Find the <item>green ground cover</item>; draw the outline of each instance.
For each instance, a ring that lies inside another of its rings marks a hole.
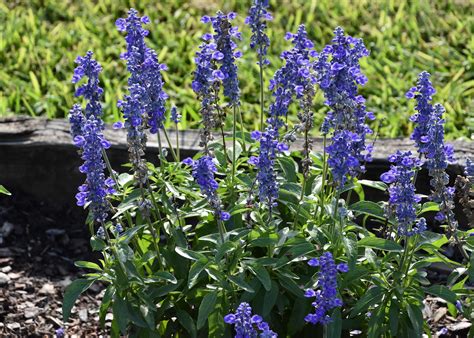
[[[157,50],[161,62],[166,63],[170,70],[165,74],[170,101],[177,105],[185,119],[181,128],[195,128],[199,125],[198,104],[191,89],[194,54],[198,47],[203,30],[208,28],[198,20],[203,14],[212,14],[219,9],[236,11],[239,15],[239,23],[241,27],[251,1],[173,0],[152,1],[98,0],[69,1],[51,0],[19,0],[0,2],[0,115],[23,114],[52,117],[64,117],[74,102],[71,80],[75,57],[91,49],[105,68],[101,79],[105,92],[106,121],[116,120],[120,114],[115,104],[125,93],[127,74],[119,57],[126,43],[115,27],[115,19],[124,16],[130,6],[151,17],[150,45]],[[473,4],[468,0],[412,1],[408,0],[386,1],[362,0],[354,1],[314,0],[279,0],[270,2],[275,19],[269,25],[271,64],[266,71],[267,81],[281,64],[278,54],[288,46],[283,38],[285,31],[295,31],[299,24],[304,23],[318,50],[329,42],[334,28],[340,24],[350,35],[363,38],[372,55],[363,61],[362,68],[370,80],[361,92],[368,100],[367,105],[381,121],[380,134],[386,137],[404,136],[411,132],[412,126],[408,119],[414,108],[403,95],[414,84],[418,73],[424,69],[433,74],[433,82],[438,91],[434,101],[443,103],[447,111],[446,131],[449,138],[470,137],[474,130],[474,67]],[[243,40],[240,46],[245,55],[239,64],[244,118],[250,130],[258,124],[258,70],[255,52],[248,48],[250,30],[245,26]],[[322,120],[325,111],[322,96],[319,92],[315,105],[317,124]]]

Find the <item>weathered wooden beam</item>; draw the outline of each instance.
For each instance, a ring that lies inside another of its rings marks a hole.
[[[14,117],[0,119],[0,183],[4,185],[14,193],[27,193],[39,200],[58,204],[71,205],[75,203],[75,195],[77,188],[83,181],[84,177],[78,170],[81,161],[77,154],[77,149],[72,143],[69,131],[68,121],[60,119],[51,120],[40,118]],[[369,164],[365,178],[376,179],[388,168],[387,157],[397,150],[414,150],[412,141],[408,139],[379,139],[376,144],[373,153],[374,161]],[[126,136],[126,130],[115,130],[108,125],[105,131],[105,135],[112,145],[108,152],[112,165],[118,170],[128,159]],[[453,180],[456,174],[460,174],[467,158],[474,158],[474,143],[470,141],[452,141],[455,150],[456,162],[450,166],[448,172]],[[184,130],[179,132],[180,148],[183,157],[195,155],[199,150],[199,130]],[[147,160],[157,163],[158,148],[156,136],[148,134]],[[426,172],[419,175],[418,186],[421,193],[429,193],[429,179]],[[315,138],[313,142],[315,151],[322,151],[322,139]],[[292,146],[292,150],[302,149],[302,140],[298,139]],[[171,141],[175,142],[175,131],[171,130],[169,134]]]
[[[69,124],[66,120],[60,119],[49,120],[40,118],[18,117],[0,119],[0,145],[5,146],[22,146],[41,147],[45,146],[62,147],[68,147],[75,148],[72,144],[69,132]],[[407,138],[397,138],[393,139],[378,139],[375,145],[373,153],[373,157],[375,161],[386,161],[388,156],[398,150],[404,151],[409,150],[415,152],[413,141]],[[474,157],[474,141],[455,140],[449,142],[454,146],[455,152],[455,161],[452,165],[464,166],[466,159]],[[179,130],[180,149],[185,152],[195,153],[200,150],[199,143],[199,130]],[[126,138],[126,130],[123,129],[115,130],[108,124],[103,135],[111,142],[113,148],[122,149],[127,149]],[[158,146],[157,139],[155,135],[148,134],[148,149],[152,152],[156,152]],[[313,145],[314,151],[321,152],[323,143],[321,138],[313,138]],[[302,149],[303,139],[297,139],[292,145],[291,149],[294,150]],[[175,129],[167,131],[174,145],[176,135]],[[216,134],[216,139],[220,139],[220,135]],[[164,134],[161,139],[164,140]]]

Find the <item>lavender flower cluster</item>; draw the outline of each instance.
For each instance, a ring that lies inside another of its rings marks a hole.
[[[235,313],[230,313],[223,318],[225,323],[234,325],[235,329],[235,338],[276,338],[277,334],[271,330],[267,322],[264,322],[262,317],[258,315],[252,315],[252,309],[250,305],[246,302],[242,302],[238,307]]]
[[[129,10],[127,18],[121,18],[116,21],[117,29],[121,32],[126,32],[127,51],[121,54],[121,58],[126,60],[129,73],[128,85],[129,95],[125,96],[124,100],[118,102],[118,106],[122,111],[124,117],[130,156],[130,160],[133,166],[137,183],[142,186],[147,183],[148,177],[146,163],[143,158],[147,141],[145,129],[149,128],[152,134],[157,133],[163,126],[166,111],[165,104],[168,96],[163,89],[164,82],[160,71],[167,69],[166,65],[158,63],[157,53],[146,45],[145,38],[149,32],[141,26],[150,22],[148,16],[139,17],[137,11],[133,8]]]
[[[394,215],[398,223],[398,234],[404,236],[412,236],[420,233],[426,230],[426,219],[420,218],[417,222],[416,205],[421,199],[415,192],[415,187],[413,181],[416,172],[419,168],[421,164],[419,160],[411,156],[411,152],[398,152],[390,156],[389,160],[392,164],[389,171],[381,175],[381,180],[386,183],[390,184],[389,191],[390,196],[387,211],[387,217]]]
[[[183,163],[192,167],[192,176],[200,187],[201,191],[206,197],[210,206],[214,210],[216,217],[224,221],[228,221],[231,215],[227,212],[222,210],[221,202],[217,194],[218,184],[213,176],[217,170],[212,157],[208,156],[203,156],[195,161],[190,158],[186,158]]]
[[[366,119],[375,119],[373,113],[366,111],[365,100],[358,92],[358,85],[366,85],[367,77],[361,72],[359,61],[362,57],[367,57],[369,53],[362,40],[345,35],[343,28],[337,27],[334,32],[335,36],[331,44],[326,46],[320,54],[314,68],[316,72],[319,86],[324,93],[326,101],[331,110],[327,115],[321,128],[323,134],[329,133],[330,129],[334,130],[332,139],[333,143],[326,149],[330,158],[329,165],[333,171],[334,180],[340,189],[346,181],[348,175],[353,177],[365,170],[363,163],[371,160],[371,146],[366,145],[366,135],[373,133],[366,123]]]
[[[304,25],[300,25],[297,34],[287,33],[286,38],[292,41],[293,47],[291,50],[283,52],[281,58],[285,61],[285,65],[277,71],[274,76],[270,81],[270,90],[272,90],[275,101],[270,107],[269,112],[268,126],[263,133],[257,131],[252,133],[252,138],[260,142],[259,156],[250,158],[250,163],[256,165],[258,170],[257,179],[259,190],[259,199],[261,203],[267,206],[270,211],[276,206],[276,200],[278,197],[278,184],[276,180],[276,172],[274,168],[274,164],[278,151],[283,151],[289,148],[287,144],[278,141],[279,135],[279,129],[284,123],[282,118],[286,116],[290,105],[295,98],[301,101],[306,97],[306,102],[311,101],[314,92],[312,88],[315,82],[311,69],[312,68],[310,58],[314,53],[312,49],[314,45],[308,37]],[[308,104],[302,104],[304,107]]]
[[[452,146],[444,143],[444,120],[442,116],[445,110],[441,104],[431,105],[432,97],[436,92],[430,80],[430,74],[425,71],[418,75],[417,85],[409,90],[406,94],[406,98],[414,98],[416,101],[415,114],[409,119],[416,124],[411,137],[415,142],[418,152],[426,157],[426,163],[431,179],[430,183],[433,189],[430,199],[440,204],[440,211],[435,218],[441,222],[448,221],[453,231],[457,226],[453,212],[454,204],[453,200],[454,196],[454,187],[448,187],[449,181],[449,177],[446,172],[447,167],[449,162],[453,161],[454,150]]]
[[[316,298],[312,304],[315,312],[309,314],[305,317],[305,321],[313,324],[317,324],[319,323],[325,325],[331,322],[331,318],[328,313],[331,310],[336,307],[340,307],[344,304],[341,299],[337,297],[337,272],[348,272],[349,268],[344,262],[336,265],[333,256],[330,252],[326,252],[318,258],[313,258],[308,261],[308,265],[320,268],[316,285],[317,289],[309,289],[305,291],[305,297],[310,298]]]
[[[151,133],[157,133],[159,128],[163,128],[163,124],[166,110],[165,105],[168,95],[164,92],[163,87],[164,83],[162,78],[161,71],[166,70],[166,65],[158,63],[157,53],[146,45],[145,38],[149,33],[142,25],[150,23],[148,16],[139,17],[137,11],[133,8],[129,10],[127,18],[121,18],[116,21],[117,29],[121,32],[126,32],[127,52],[121,54],[121,58],[127,61],[127,68],[130,73],[128,83],[130,95],[139,103],[141,107],[140,111],[142,115],[146,114],[146,120]]]
[[[311,70],[312,68],[311,57],[317,55],[313,49],[314,45],[312,41],[307,37],[307,33],[304,25],[300,25],[296,34],[287,33],[285,38],[292,41],[293,47],[291,50],[285,51],[281,54],[281,59],[285,61],[285,64],[275,72],[273,79],[271,79],[269,89],[273,92],[272,94],[275,100],[271,105],[269,109],[269,117],[268,122],[272,129],[278,130],[283,124],[282,118],[286,117],[290,105],[295,97],[300,100],[303,97],[306,90],[314,85],[316,80]]]
[[[235,19],[236,14],[232,12],[227,14],[227,15],[219,11],[214,17],[205,16],[200,20],[204,23],[211,23],[215,33],[212,37],[216,49],[213,55],[213,59],[215,59],[219,66],[213,73],[215,77],[222,81],[225,96],[230,100],[230,106],[239,105],[240,93],[238,76],[237,75],[237,67],[235,63],[236,59],[241,57],[242,53],[236,49],[238,44],[233,40],[241,40],[241,34],[238,30],[238,26],[232,26],[230,22]],[[208,39],[211,35],[205,35]]]
[[[269,4],[269,0],[255,0],[249,11],[249,16],[245,19],[245,23],[251,27],[252,33],[250,44],[251,49],[256,48],[260,60],[257,64],[267,65],[270,63],[266,57],[267,51],[270,44],[270,41],[265,31],[266,29],[266,22],[273,19],[272,15],[267,11]]]
[[[258,157],[252,156],[249,159],[249,164],[256,166],[258,170],[256,179],[258,183],[260,202],[265,204],[269,208],[270,212],[277,205],[276,200],[278,197],[278,185],[276,171],[274,170],[275,160],[278,152],[288,150],[288,145],[282,142],[278,142],[278,131],[275,129],[271,130],[269,126],[265,132],[255,131],[251,133],[252,140],[253,139],[260,142],[260,152]]]
[[[79,57],[75,60],[78,65],[75,70],[72,82],[77,84],[82,78],[87,77],[87,82],[76,89],[76,96],[83,96],[87,101],[86,109],[84,114],[80,105],[76,103],[70,111],[69,119],[71,127],[71,133],[75,145],[80,148],[81,158],[85,161],[79,168],[80,172],[86,174],[86,180],[84,184],[79,187],[79,192],[76,196],[78,206],[84,206],[90,203],[90,208],[94,221],[101,223],[106,220],[110,209],[107,199],[107,195],[115,193],[114,186],[114,181],[110,178],[106,178],[104,171],[106,167],[102,155],[103,150],[109,148],[110,144],[103,135],[104,124],[101,118],[102,114],[102,107],[100,101],[103,90],[99,85],[99,75],[102,69],[99,63],[92,58],[93,53],[89,51],[84,57]]]

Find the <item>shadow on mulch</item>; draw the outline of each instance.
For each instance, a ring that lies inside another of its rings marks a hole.
[[[81,274],[81,270],[74,266],[75,260],[97,260],[98,256],[91,254],[88,231],[84,225],[84,220],[77,212],[67,208],[57,208],[34,201],[23,194],[9,197],[0,196],[0,335],[5,336],[37,337],[52,336],[57,328],[64,327],[67,335],[92,336],[102,333],[98,321],[98,313],[103,287],[95,285],[77,301],[67,326],[62,321],[62,305],[64,288]]]

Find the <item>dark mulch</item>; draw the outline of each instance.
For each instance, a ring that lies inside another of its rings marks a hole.
[[[62,301],[65,287],[80,275],[80,270],[73,265],[75,260],[97,259],[91,255],[88,237],[88,230],[81,224],[83,220],[69,210],[52,208],[46,205],[42,205],[17,196],[0,198],[0,336],[38,337],[53,336],[58,328],[63,327],[67,335],[94,336],[103,333],[99,326],[98,311],[103,292],[103,286],[95,285],[84,295],[80,297],[72,311],[71,319],[65,324],[62,320]]]
[[[80,213],[73,209],[60,209],[34,202],[24,197],[0,197],[0,336],[38,337],[53,336],[56,330],[63,327],[67,335],[73,335],[85,337],[108,335],[100,328],[98,311],[104,288],[100,285],[95,285],[85,294],[80,297],[72,311],[71,318],[67,324],[62,322],[62,303],[64,289],[69,283],[80,275],[81,271],[73,265],[76,260],[95,260],[99,257],[91,255],[88,231],[85,227]],[[430,326],[434,337],[466,337],[471,323],[461,317],[455,318],[451,317],[448,311],[446,302],[439,298],[427,297],[425,303],[424,316]],[[446,278],[445,272],[431,271],[428,277],[434,281],[440,281]],[[112,315],[108,314],[105,328],[109,328]],[[448,334],[438,335],[443,328],[447,328]],[[352,333],[357,336],[358,331]]]

